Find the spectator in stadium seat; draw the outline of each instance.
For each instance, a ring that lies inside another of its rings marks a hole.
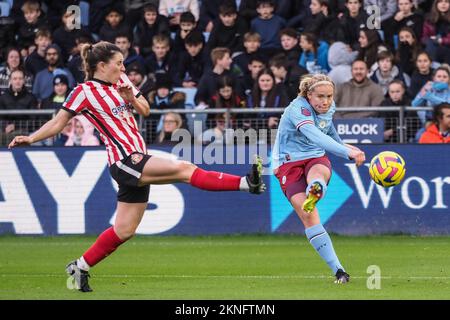
[[[410,80],[409,76],[401,71],[394,63],[394,56],[391,52],[387,51],[381,51],[378,55],[377,61],[378,67],[374,72],[370,78],[374,82],[378,84],[382,89],[385,96],[388,90],[389,83],[396,79],[400,80],[405,83],[406,87],[410,85]]]
[[[251,30],[260,34],[261,38],[261,49],[266,55],[270,56],[281,49],[281,46],[279,36],[279,31],[286,27],[286,21],[282,18],[274,13],[275,8],[275,4],[274,0],[257,0],[257,7],[258,17],[254,18],[251,22]]]
[[[364,3],[364,8],[366,9],[370,6],[377,6],[381,15],[380,19],[383,26],[384,21],[394,16],[395,13],[397,9],[397,0],[365,0]]]
[[[35,37],[35,42],[36,48],[30,55],[26,57],[25,62],[25,68],[28,73],[35,77],[38,72],[42,70],[47,68],[46,55],[46,50],[48,46],[52,43],[52,39],[51,34],[48,30],[44,29],[40,29],[42,30],[37,31]]]
[[[187,88],[196,88],[203,74],[204,70],[206,70],[210,64],[210,59],[205,48],[205,41],[202,32],[194,30],[185,38],[185,45],[186,51],[179,54],[177,72],[175,82],[175,86]]]
[[[266,68],[266,65],[265,60],[261,55],[257,54],[252,54],[249,59],[248,70],[244,74],[242,80],[242,85],[243,91],[246,96],[250,94],[253,88],[256,79],[259,72],[265,68]]]
[[[406,87],[403,81],[396,79],[389,84],[387,96],[380,105],[383,106],[392,106],[407,107],[411,106],[411,100],[406,91]],[[379,117],[385,119],[384,137],[386,142],[398,142],[398,134],[397,130],[399,114],[398,110],[390,112],[380,112]],[[407,142],[413,142],[417,130],[421,125],[419,120],[415,112],[407,111],[404,118],[408,118],[407,134],[406,139]]]
[[[299,33],[295,29],[291,28],[285,28],[280,31],[280,40],[283,52],[290,63],[297,64],[299,60],[301,53],[301,49],[299,45]]]
[[[411,97],[415,97],[420,90],[428,81],[432,81],[432,76],[433,72],[432,67],[432,62],[431,58],[427,52],[423,51],[416,56],[415,63],[414,62],[415,68],[411,77],[411,84],[409,88],[408,87],[408,92]]]
[[[34,82],[32,91],[35,96],[40,102],[51,95],[53,91],[53,79],[55,75],[62,74],[66,75],[69,80],[69,87],[73,88],[75,84],[75,80],[69,70],[63,66],[61,62],[60,49],[56,44],[52,44],[47,48],[46,53],[46,60],[48,64],[47,68],[37,73]]]
[[[443,103],[438,105],[434,108],[433,115],[433,123],[429,125],[419,139],[419,143],[450,143],[450,103]]]
[[[307,32],[303,32],[300,37],[300,46],[303,51],[298,62],[300,66],[308,70],[309,73],[316,73],[329,72],[330,68],[328,64],[328,53],[329,45],[324,41],[319,41],[315,34]]]
[[[41,105],[41,109],[50,109],[59,110],[62,105],[66,99],[69,93],[69,80],[65,75],[61,74],[57,75],[53,78],[53,92],[48,98],[44,99]]]
[[[247,103],[248,108],[257,108],[262,111],[256,115],[256,118],[266,120],[265,126],[270,129],[277,128],[280,115],[280,113],[270,113],[262,112],[264,108],[285,108],[289,102],[289,98],[282,83],[277,84],[274,75],[270,69],[266,68],[266,69],[261,70],[257,77],[251,94],[247,96]]]
[[[155,84],[155,79],[152,77],[150,77],[146,74],[145,69],[139,62],[135,62],[128,65],[126,69],[126,73],[129,79],[138,90],[146,97],[150,92],[153,88]]]
[[[269,60],[269,67],[273,73],[277,84],[281,84],[283,85],[290,100],[292,100],[298,96],[298,87],[302,76],[308,73],[308,72],[305,68],[298,66],[296,62],[290,61],[283,53],[279,53]]]
[[[414,0],[397,0],[398,8],[394,15],[383,23],[382,26],[384,34],[385,43],[392,47],[396,47],[396,42],[394,37],[399,35],[400,30],[404,27],[409,27],[414,32],[415,38],[420,39],[421,37],[424,19],[422,15],[414,11]]]
[[[418,54],[422,51],[422,47],[415,34],[411,28],[407,27],[400,28],[400,30],[398,35],[399,39],[398,47],[396,55],[396,59],[401,70],[410,76],[411,76],[414,70],[415,64],[415,60]]]
[[[40,2],[35,0],[29,0],[25,1],[21,8],[23,15],[22,20],[19,27],[17,31],[17,42],[20,48],[29,52],[24,56],[26,56],[30,53],[29,48],[33,46],[36,33],[39,30],[47,27],[47,22],[43,12],[41,8]]]
[[[211,104],[210,108],[229,108],[227,109],[236,108],[245,108],[245,100],[239,95],[235,92],[234,87],[233,79],[226,75],[219,77],[217,85],[217,89],[215,93],[211,99]],[[213,120],[216,114],[209,113],[207,119],[209,120]],[[239,113],[236,118],[242,118]]]
[[[136,27],[133,33],[134,37],[134,43],[135,47],[139,48],[139,52],[144,58],[152,53],[152,40],[155,35],[160,34],[165,34],[168,36],[170,35],[169,24],[168,18],[162,15],[158,14],[158,9],[156,5],[152,4],[146,4],[143,9],[143,15]]]
[[[449,86],[450,82],[450,70],[448,65],[444,64],[435,70],[433,77],[433,82],[427,82],[422,88],[416,96],[412,102],[412,106],[428,106],[433,107],[441,103],[450,103],[450,90]],[[418,111],[417,113],[419,117],[424,125],[432,119],[432,111]]]
[[[240,16],[244,18],[247,22],[249,27],[251,25],[251,21],[258,16],[257,9],[256,11],[257,4],[257,0],[241,0],[241,1],[238,7],[238,11]]]
[[[122,54],[124,59],[123,63],[126,69],[130,64],[140,64],[142,68],[145,68],[145,61],[141,55],[139,55],[131,45],[131,39],[129,35],[127,34],[117,34],[114,41],[114,44],[121,49]]]
[[[176,71],[176,66],[177,64],[175,55],[170,49],[170,40],[168,36],[164,34],[158,34],[153,37],[152,53],[145,59],[145,63],[146,69],[151,75],[155,76],[160,73],[164,73],[168,74],[171,80],[175,79]]]
[[[233,57],[233,63],[241,70],[244,75],[249,73],[248,66],[250,62],[250,57],[255,54],[257,54],[262,57],[264,57],[260,50],[261,44],[261,37],[259,33],[250,31],[244,34],[243,43],[244,48],[244,52]]]
[[[231,55],[231,51],[227,48],[218,47],[212,50],[211,55],[211,59],[213,64],[213,68],[205,71],[198,85],[197,90],[198,88],[195,98],[195,102],[199,107],[203,108],[208,106],[211,102],[211,98],[216,91],[218,78],[222,75],[227,75],[231,77],[235,83],[236,86],[235,89],[237,93],[241,94],[241,84],[238,80],[233,74],[230,70],[232,62]]]
[[[345,3],[346,10],[342,14],[338,15],[338,20],[344,37],[345,43],[349,44],[351,48],[355,50],[360,46],[358,41],[360,33],[361,26],[365,25],[368,19],[368,15],[364,9],[363,6],[362,0],[346,0]]]
[[[94,126],[83,116],[75,116],[73,119],[72,131],[69,133],[68,138],[64,146],[99,146],[100,144],[98,139],[94,134]]]
[[[159,14],[163,15],[169,18],[169,22],[171,27],[178,27],[180,23],[180,18],[182,13],[187,12],[191,12],[195,18],[198,22],[200,13],[198,0],[159,0]]]
[[[177,55],[180,53],[185,51],[185,39],[192,31],[197,29],[197,23],[194,16],[191,12],[187,11],[188,12],[183,12],[180,16],[180,22],[177,28],[176,27],[175,37],[171,46],[172,51]]]
[[[339,107],[348,107],[355,106],[362,107],[364,106],[371,107],[380,105],[384,98],[383,92],[381,87],[368,78],[368,68],[366,63],[361,60],[355,60],[352,64],[352,79],[349,81],[342,84],[336,88],[335,100],[337,109],[336,116],[338,118],[364,118],[377,116],[377,111],[353,112],[339,112]]]
[[[310,33],[314,34],[317,39],[331,43],[337,40],[343,40],[344,34],[340,27],[339,21],[337,19],[330,6],[330,1],[326,0],[311,0],[311,3],[309,7],[312,15],[306,18],[303,24],[303,32]]]
[[[15,48],[8,48],[6,51],[6,60],[4,65],[0,67],[0,96],[9,88],[10,84],[10,75],[12,71],[19,69],[24,70],[24,68],[20,54],[19,49]],[[32,88],[32,77],[25,72],[25,86],[29,92]]]
[[[236,6],[232,3],[226,2],[219,6],[219,18],[214,25],[209,37],[207,46],[209,52],[216,47],[226,47],[230,49],[232,53],[242,51],[243,49],[243,37],[248,29],[247,25],[244,19],[238,16]]]
[[[0,95],[0,110],[29,109],[36,109],[38,104],[36,98],[25,88],[25,73],[20,69],[16,69],[10,73],[10,87],[6,90],[4,94]],[[14,133],[18,133],[14,121],[17,120],[25,120],[30,117],[25,116],[1,116],[2,120],[5,120],[3,129],[1,129],[0,133],[8,135]],[[1,138],[3,143],[5,137]]]
[[[378,53],[382,51],[388,50],[381,41],[378,31],[366,28],[362,28],[359,33],[359,37],[358,41],[360,46],[358,55],[357,60],[361,60],[366,62],[369,72],[370,76],[378,66],[376,64]]]
[[[336,86],[337,86],[352,79],[351,66],[352,62],[355,60],[358,53],[357,51],[353,51],[349,45],[339,41],[332,44],[329,49],[328,54],[328,64],[331,69],[328,75],[333,81]]]
[[[450,63],[450,0],[434,0],[431,11],[426,18],[423,26],[422,43],[427,46],[425,50],[430,54],[433,61],[437,61],[441,63]]]
[[[114,5],[108,8],[106,12],[105,20],[99,32],[99,39],[113,43],[114,43],[116,36],[120,34],[126,34],[131,35],[131,31],[128,24],[124,20],[124,10],[120,4]]]
[[[80,54],[81,48],[84,44],[92,44],[93,42],[91,35],[81,33],[75,38],[76,46],[72,52],[67,64],[67,67],[72,74],[74,78],[76,83],[80,83],[84,82],[85,76],[82,66],[82,59]]]
[[[176,131],[182,127],[183,121],[181,115],[177,113],[173,112],[169,112],[162,117],[163,126],[162,124],[162,129],[156,140],[156,144],[177,144],[179,141],[171,141],[172,136]]]

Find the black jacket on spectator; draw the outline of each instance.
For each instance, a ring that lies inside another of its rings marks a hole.
[[[401,70],[411,76],[415,68],[415,58],[420,50],[421,49],[420,45],[415,48],[414,48],[407,43],[399,42],[397,51],[398,63],[399,66]]]
[[[396,21],[393,16],[382,23],[382,27],[385,34],[385,42],[392,47],[394,47],[394,41],[393,37],[399,33],[400,29],[406,26],[411,28],[414,32],[417,39],[421,39],[423,24],[424,20],[423,16],[417,13],[413,13],[412,15],[399,21]]]
[[[192,81],[198,84],[203,74],[203,71],[207,69],[208,65],[210,65],[210,59],[205,48],[203,48],[196,57],[192,57],[187,51],[183,52],[179,55],[178,62],[177,72],[174,84],[176,86],[182,86],[183,81]]]
[[[53,101],[54,97],[55,97],[55,93],[51,93],[53,94],[49,97],[43,100],[41,105],[40,109],[52,109],[57,110],[61,108],[64,101],[60,103],[61,102],[57,102]],[[66,95],[66,99],[69,93],[69,91]]]
[[[289,63],[298,65],[298,64],[302,51],[298,44],[297,46],[289,50],[282,50],[282,51],[286,56],[286,58]]]
[[[349,44],[355,50],[359,45],[358,38],[359,40],[359,33],[361,26],[365,26],[366,20],[367,22],[368,17],[367,13],[361,8],[359,15],[355,18],[351,17],[347,9],[344,14],[339,20],[339,24],[343,34],[344,39],[343,42]]]
[[[250,26],[251,20],[257,17],[258,15],[256,9],[257,0],[241,0],[241,2],[238,9],[239,15],[243,18],[244,18],[250,28]]]
[[[131,37],[132,35],[130,31],[130,29],[127,23],[123,21],[117,26],[118,27],[112,28],[106,21],[100,29],[99,34],[100,39],[106,41],[113,43],[115,42],[115,40],[116,36],[120,35],[125,34],[129,35]]]
[[[40,71],[47,68],[48,64],[45,59],[45,57],[40,56],[35,49],[26,59],[25,62],[25,67],[26,71],[32,75],[34,77]]]
[[[308,73],[308,71],[304,68],[295,63],[291,63],[288,68],[286,77],[283,83],[290,101],[296,98],[298,95],[300,80],[302,76]]]
[[[13,92],[11,86],[4,94],[0,96],[0,110],[25,109],[32,109],[37,107],[37,99],[28,90],[24,89],[19,92]]]
[[[200,11],[200,18],[198,24],[200,31],[204,31],[208,23],[211,22],[216,23],[216,19],[219,19],[219,9],[220,5],[225,1],[221,0],[209,0],[207,1],[203,1],[201,2]]]
[[[16,40],[15,39],[16,29],[16,25],[14,20],[10,17],[0,17],[0,48],[7,48],[15,45]],[[0,60],[7,60],[5,59],[7,58],[2,55],[7,53],[5,52],[0,52]]]
[[[337,40],[342,40],[343,36],[343,32],[341,30],[339,22],[334,16],[330,15],[326,16],[320,12],[319,14],[313,15],[306,19],[304,25],[304,31],[307,32],[313,33],[321,40],[328,41],[326,42],[331,43]]]
[[[53,43],[55,43],[61,48],[61,52],[63,61],[67,61],[69,57],[72,53],[72,49],[77,46],[75,40],[78,35],[87,33],[87,31],[83,29],[81,30],[73,29],[75,30],[66,30],[63,25],[56,29],[53,33]]]
[[[146,57],[152,53],[152,40],[155,34],[163,34],[170,35],[169,23],[168,18],[162,15],[158,15],[155,24],[152,26],[147,25],[144,18],[141,19],[137,25],[134,31],[134,44],[140,48],[140,54],[144,57]]]
[[[236,77],[232,72],[228,70],[224,71],[221,75],[213,72],[214,71],[210,69],[204,72],[199,82],[197,89],[198,89],[195,98],[195,103],[198,104],[201,100],[207,104],[211,104],[211,97],[216,93],[217,89],[217,83],[220,76],[225,75],[231,77],[234,81],[235,86],[233,91],[237,93],[236,94],[240,95],[242,91],[241,84]]]
[[[38,29],[44,28],[48,29],[47,20],[42,12],[38,19],[38,21],[34,24],[30,24],[26,22],[24,18],[23,18],[17,31],[17,43],[20,48],[27,48],[32,45],[34,45],[35,35]]]
[[[430,73],[426,75],[420,73],[416,70],[417,71],[414,71],[411,77],[411,83],[409,89],[408,87],[408,92],[409,96],[414,97],[417,95],[417,94],[426,83],[428,81],[432,81],[432,71],[430,71]]]
[[[253,56],[251,55],[257,55],[262,57],[267,63],[267,56],[260,50],[250,54],[246,52],[242,52],[244,53],[238,55],[233,58],[233,64],[239,67],[239,68],[243,74],[249,74],[250,70],[248,69],[248,65],[251,57]],[[298,60],[295,62],[298,63]]]
[[[217,20],[212,31],[208,40],[208,49],[210,52],[213,48],[220,47],[225,47],[229,48],[232,52],[241,51],[243,50],[243,38],[244,34],[248,31],[247,25],[244,19],[238,16],[234,25],[235,26],[229,27],[225,26],[220,19]]]
[[[67,62],[67,67],[72,74],[76,82],[76,83],[80,83],[84,82],[85,74],[82,68],[82,59],[79,53],[75,55],[70,57],[68,63]]]

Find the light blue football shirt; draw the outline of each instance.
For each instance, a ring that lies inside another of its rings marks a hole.
[[[280,120],[277,134],[273,148],[272,156],[273,166],[274,169],[285,163],[301,160],[320,157],[324,155],[326,151],[333,153],[341,157],[348,159],[349,148],[345,146],[337,133],[332,120],[336,107],[334,101],[326,114],[317,114],[305,98],[301,97],[297,97],[288,106],[285,110]]]

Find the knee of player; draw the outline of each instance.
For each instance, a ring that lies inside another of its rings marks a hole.
[[[179,175],[188,180],[189,180],[193,173],[197,167],[197,166],[190,162],[181,160],[176,163],[176,170]]]
[[[115,226],[115,230],[117,235],[121,240],[126,241],[130,239],[135,235],[137,227],[129,225],[118,225],[120,226]]]

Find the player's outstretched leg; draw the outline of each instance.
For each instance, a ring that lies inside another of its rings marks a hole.
[[[75,284],[74,289],[78,289],[79,291],[86,292],[92,292],[92,290],[89,285],[88,280],[90,276],[88,271],[83,270],[78,267],[77,264],[77,260],[70,262],[66,267],[66,271],[69,276],[74,283]]]

